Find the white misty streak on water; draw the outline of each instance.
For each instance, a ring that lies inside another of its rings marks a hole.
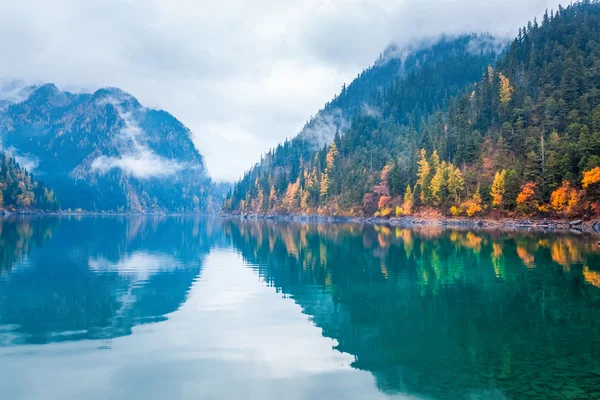
[[[116,262],[112,262],[103,258],[92,259],[88,259],[89,269],[97,273],[116,272],[118,275],[128,277],[134,282],[142,282],[146,281],[155,274],[170,271],[184,267],[182,264],[177,262],[173,257],[163,254],[153,254],[142,251],[138,251],[124,257],[120,260]]]
[[[119,132],[120,139],[125,143],[129,145],[126,153],[116,156],[100,156],[93,160],[91,164],[91,169],[101,173],[105,173],[113,169],[120,169],[125,173],[141,179],[146,179],[156,177],[168,177],[186,168],[186,164],[162,157],[156,154],[145,144],[140,140],[144,137],[145,133],[131,111],[124,111],[117,100],[118,99],[110,98],[106,101],[113,106],[124,123],[125,126]]]

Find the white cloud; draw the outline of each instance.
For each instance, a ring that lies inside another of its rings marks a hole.
[[[15,147],[11,146],[6,149],[5,148],[6,152],[11,154],[11,155],[20,166],[26,170],[31,173],[35,172],[35,171],[39,164],[39,158],[33,155],[27,153],[23,154],[17,151]],[[0,149],[2,148],[0,145]]]
[[[307,0],[303,1],[281,0],[227,0],[216,2],[189,0],[85,0],[22,0],[17,2],[3,1],[0,17],[0,35],[7,39],[0,42],[0,76],[34,82],[53,82],[62,88],[80,88],[91,90],[106,86],[116,86],[135,95],[142,103],[167,110],[191,128],[197,148],[205,156],[210,173],[217,179],[234,179],[259,159],[260,154],[287,137],[293,137],[311,116],[337,93],[344,82],[348,83],[364,68],[373,62],[389,42],[396,41],[401,46],[424,37],[434,37],[443,32],[450,34],[486,31],[512,35],[531,18],[542,15],[545,8],[556,8],[558,2],[551,0],[516,1],[432,0]]]
[[[109,98],[101,100],[111,103],[116,110],[119,116],[123,121],[124,125],[119,134],[119,139],[122,150],[120,156],[107,156],[103,155],[98,157],[92,161],[91,166],[92,171],[96,171],[101,173],[105,173],[113,169],[120,169],[126,174],[134,176],[141,179],[145,179],[157,177],[168,177],[178,172],[187,167],[185,164],[159,156],[152,151],[143,141],[145,133],[139,125],[138,121],[131,111],[124,111],[120,104],[123,99],[113,98]]]

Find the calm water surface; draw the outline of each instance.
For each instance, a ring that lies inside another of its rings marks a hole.
[[[378,226],[339,224],[310,224],[182,218],[49,217],[0,220],[0,399],[552,399],[600,399],[600,256],[595,237],[573,234],[518,233],[444,230],[435,228],[408,230]]]

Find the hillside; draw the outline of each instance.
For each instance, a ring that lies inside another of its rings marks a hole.
[[[12,209],[39,210],[54,211],[58,209],[58,204],[56,199],[52,190],[47,188],[43,183],[39,182],[30,174],[16,162],[16,160],[8,154],[0,151],[0,209]]]
[[[280,178],[282,162],[274,160],[271,168],[257,173],[253,170],[237,185],[225,204],[225,210],[236,213],[306,213],[393,216],[427,212],[473,216],[489,213],[496,215],[543,215],[558,216],[591,215],[600,211],[600,101],[600,4],[585,1],[545,14],[540,24],[535,20],[519,30],[519,34],[495,65],[476,64],[471,53],[464,52],[421,67],[395,82],[378,96],[372,96],[368,104],[370,112],[359,113],[353,120],[350,128],[310,158],[292,157],[293,171]]]
[[[303,211],[316,212],[317,208],[332,204],[349,209],[362,198],[362,193],[371,182],[382,156],[375,147],[382,146],[386,152],[398,129],[414,130],[422,123],[423,118],[446,106],[450,98],[463,88],[479,79],[488,64],[495,62],[497,49],[492,44],[498,42],[490,36],[465,35],[456,38],[444,37],[436,42],[402,52],[391,45],[372,66],[363,72],[313,119],[304,128],[298,136],[272,150],[238,182],[225,203],[224,212],[252,212],[263,213],[298,211],[301,202]],[[345,149],[346,162],[357,167],[345,182],[336,175],[342,173],[341,165],[335,165],[336,172],[326,174],[328,146],[335,142],[338,149],[343,139],[347,143]],[[374,124],[385,125],[387,130],[379,130],[381,137],[373,138],[368,130],[374,128]],[[289,204],[288,187],[298,193],[297,206]],[[332,110],[345,118],[322,118],[323,113],[332,114]],[[366,155],[357,147],[364,146],[374,147]],[[361,158],[358,163],[350,159],[351,154]],[[306,196],[305,201],[301,201],[300,191]],[[364,169],[364,160],[369,168]]]
[[[190,131],[168,112],[145,108],[132,96],[116,88],[101,89],[92,94],[78,94],[61,91],[51,83],[34,89],[24,101],[6,104],[6,110],[0,114],[0,138],[5,149],[53,190],[63,210],[80,209],[91,211],[162,212],[207,212],[217,210],[220,203],[219,190],[208,177],[203,159],[192,143]]]

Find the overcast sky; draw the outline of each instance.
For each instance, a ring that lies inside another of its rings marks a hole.
[[[136,96],[144,105],[169,111],[193,131],[195,144],[206,159],[210,174],[217,180],[234,180],[259,159],[261,154],[287,137],[292,137],[342,86],[371,64],[388,43],[407,44],[416,39],[441,34],[488,31],[500,35],[512,35],[531,18],[542,15],[545,8],[556,8],[558,1],[538,0],[371,0],[209,0],[0,0],[0,78],[20,79],[30,82],[52,82],[63,89],[93,90],[106,86],[116,86]]]

